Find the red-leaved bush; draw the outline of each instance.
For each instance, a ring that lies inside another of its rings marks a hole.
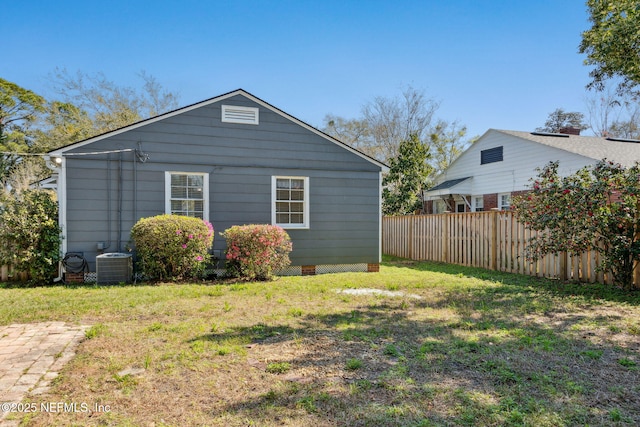
[[[292,249],[292,244],[288,235],[281,227],[270,225],[245,225],[241,226],[234,226],[221,233],[227,242],[226,258],[227,262],[227,271],[230,275],[247,279],[266,280],[271,279],[276,271],[284,268],[290,264],[289,254]]]

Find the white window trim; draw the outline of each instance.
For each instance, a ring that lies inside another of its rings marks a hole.
[[[255,107],[249,107],[226,105],[222,105],[221,118],[221,122],[244,124],[259,125],[259,109]]]
[[[510,209],[511,203],[511,193],[499,193],[498,196],[498,207],[501,211],[502,210]],[[505,209],[505,205],[502,204],[502,198],[503,196],[507,196],[509,200],[509,204]]]
[[[276,225],[281,227],[284,229],[310,229],[310,224],[309,219],[310,215],[309,208],[309,177],[299,176],[286,176],[276,175],[278,176],[272,176],[271,188],[272,186],[271,205],[271,218],[272,225]],[[276,221],[277,179],[300,179],[304,180],[303,223],[301,224],[280,224]]]
[[[165,171],[165,213],[171,215],[171,175],[177,174],[180,175],[199,175],[203,176],[203,220],[209,221],[209,173],[195,172],[169,171]]]
[[[473,210],[473,212],[478,212],[478,210],[476,210],[480,207],[477,204],[477,200],[478,198],[483,199],[483,196],[472,196]],[[483,204],[480,208],[484,210],[484,202],[483,200]]]

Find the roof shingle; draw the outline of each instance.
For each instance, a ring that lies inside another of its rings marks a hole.
[[[524,139],[591,158],[597,160],[607,159],[620,164],[625,167],[632,166],[636,161],[640,162],[640,143],[636,142],[611,140],[603,137],[571,135],[566,135],[558,136],[535,134],[528,132],[521,131],[495,130],[498,132]]]

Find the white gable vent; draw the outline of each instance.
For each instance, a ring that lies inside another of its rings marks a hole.
[[[252,107],[244,107],[238,106],[222,105],[222,122],[235,123],[248,124],[259,125],[259,109]]]

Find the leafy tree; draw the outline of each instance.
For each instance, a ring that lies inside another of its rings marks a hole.
[[[536,128],[536,131],[541,132],[559,132],[562,128],[572,127],[581,129],[586,129],[587,127],[584,123],[584,114],[577,112],[565,112],[563,108],[558,108],[551,113],[550,113],[543,127]]]
[[[397,156],[401,142],[410,139],[414,135],[421,141],[428,140],[429,132],[432,119],[439,106],[439,102],[432,99],[427,98],[424,92],[409,86],[398,96],[389,98],[385,97],[377,97],[363,107],[363,116],[372,136],[372,141],[376,148],[381,151],[382,160],[387,161]]]
[[[371,157],[380,159],[382,152],[376,148],[372,141],[372,137],[371,132],[366,121],[362,119],[353,119],[349,120],[332,114],[327,114],[324,119],[324,124],[323,131],[344,143],[363,152]]]
[[[607,136],[620,138],[633,139],[640,139],[640,119],[639,115],[640,111],[636,110],[634,114],[630,116],[628,120],[622,120],[613,122],[610,126]]]
[[[120,86],[107,79],[102,73],[91,75],[81,72],[72,75],[65,70],[57,69],[50,77],[54,91],[61,99],[47,101],[45,98],[4,79],[0,78],[0,150],[6,154],[0,154],[0,182],[36,180],[50,173],[41,160],[29,161],[28,167],[21,167],[18,172],[15,167],[24,161],[20,153],[40,153],[128,125],[137,121],[163,113],[177,107],[178,96],[174,93],[164,90],[154,77],[144,73],[139,74],[143,84],[139,89]],[[26,171],[34,173],[30,178],[25,175]],[[16,178],[11,176],[15,171],[21,176]]]
[[[457,121],[449,122],[443,120],[439,120],[432,129],[430,135],[430,151],[431,155],[429,164],[432,166],[432,171],[441,171],[446,169],[464,150],[471,143],[465,139],[467,131],[466,126],[460,125]]]
[[[629,93],[620,94],[615,92],[611,86],[607,84],[602,90],[598,90],[594,95],[586,99],[589,127],[595,135],[603,137],[612,137],[632,139],[640,139],[640,104],[638,104],[638,98],[635,94]]]
[[[36,145],[37,149],[41,152],[45,152],[58,147],[68,145],[88,138],[100,132],[99,130],[95,129],[93,121],[87,112],[71,103],[58,101],[52,101],[47,103],[46,110],[40,121],[40,126],[37,132]]]
[[[593,27],[582,33],[582,40],[579,46],[579,52],[588,55],[585,64],[595,66],[590,73],[592,81],[587,87],[602,89],[606,80],[619,76],[622,80],[617,89],[621,94],[637,86],[640,82],[640,30],[640,5],[637,0],[587,0],[587,5],[589,17]]]
[[[46,122],[48,127],[42,136],[48,146],[56,140],[75,142],[76,137],[81,139],[104,133],[177,108],[178,95],[163,89],[154,77],[144,73],[138,74],[143,83],[142,89],[120,86],[109,80],[101,73],[91,75],[78,71],[74,76],[65,69],[57,69],[50,77],[54,91],[62,98],[50,104]]]
[[[417,134],[411,134],[408,139],[403,140],[400,144],[398,151],[398,155],[390,160],[390,170],[383,180],[383,214],[388,215],[400,215],[409,214],[422,207],[421,192],[432,169],[428,162],[430,156],[428,146],[421,141]]]
[[[0,263],[12,266],[16,271],[27,272],[32,282],[40,284],[44,282],[49,282],[55,277],[60,256],[59,248],[61,231],[57,220],[58,210],[56,201],[51,193],[41,190],[27,190],[18,195],[0,195],[0,239],[2,243],[0,247]]]
[[[640,240],[637,236],[640,231],[640,212],[637,205],[640,200],[640,165],[636,165],[626,169],[617,164],[603,160],[592,166],[587,166],[566,177],[560,177],[558,173],[558,162],[551,162],[539,171],[528,194],[514,198],[512,206],[519,219],[525,223],[527,228],[539,232],[527,242],[528,259],[536,260],[547,254],[565,252],[577,255],[589,249],[597,251],[603,261],[599,267],[601,271],[611,271],[615,283],[627,289],[632,287],[634,263],[640,259]]]
[[[4,152],[0,157],[0,181],[4,181],[11,171],[20,161],[20,156],[6,153],[28,153],[33,143],[32,127],[37,117],[45,109],[45,99],[31,91],[21,87],[0,77],[0,151]]]
[[[431,125],[433,117],[440,103],[426,97],[424,92],[408,86],[400,96],[390,97],[377,97],[363,106],[361,118],[351,120],[331,115],[325,116],[323,131],[356,148],[368,155],[386,163],[397,155],[400,143],[414,133],[422,141],[428,141],[431,133]]]
[[[610,130],[612,123],[618,120],[622,111],[622,105],[624,101],[621,97],[614,93],[610,86],[607,86],[601,90],[599,90],[593,96],[586,98],[586,102],[588,117],[589,129],[597,136],[605,137],[610,136]]]

